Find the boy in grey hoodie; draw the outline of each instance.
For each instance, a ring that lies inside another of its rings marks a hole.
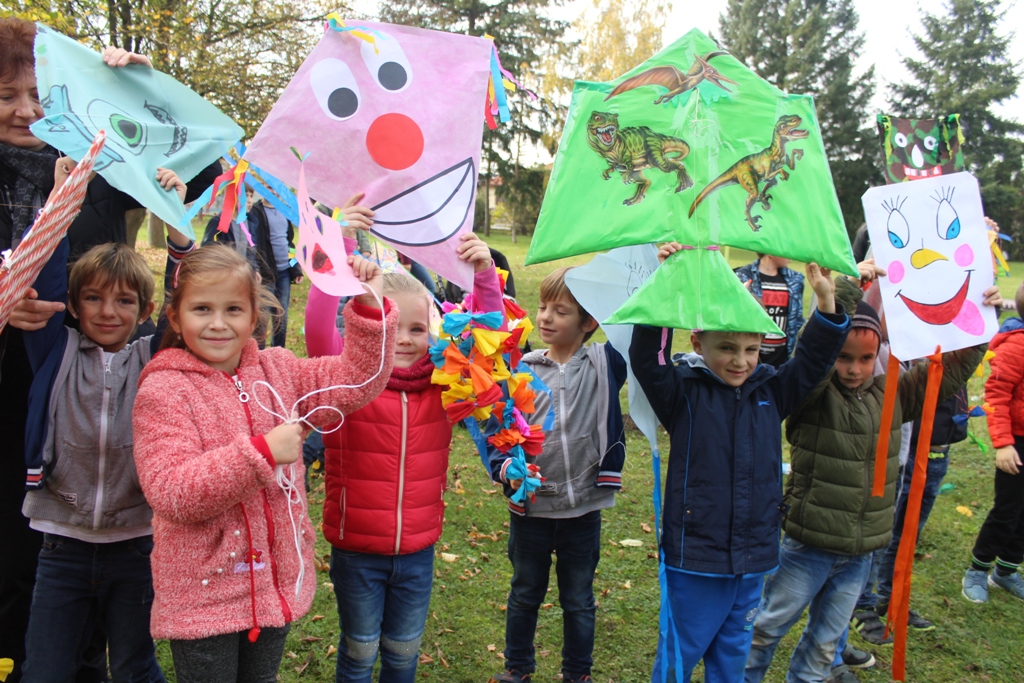
[[[532,500],[526,498],[521,506],[509,501],[510,516],[509,557],[514,569],[506,612],[505,671],[490,678],[491,683],[521,683],[529,680],[536,667],[534,645],[537,616],[547,590],[552,557],[554,552],[564,632],[562,672],[565,683],[590,680],[595,627],[593,581],[600,554],[601,509],[613,507],[615,492],[621,488],[621,472],[625,456],[625,437],[618,394],[626,379],[626,365],[622,356],[608,343],[585,346],[599,323],[581,307],[565,284],[566,267],[551,273],[542,283],[536,320],[538,333],[549,348],[529,353],[522,360],[551,391],[536,393],[536,412],[528,417],[531,424],[541,425],[553,408],[555,426],[545,433],[542,454],[527,459],[538,466],[545,480]],[[521,487],[522,479],[510,479],[505,475],[511,459],[492,447],[490,461],[493,480],[504,483],[506,496]],[[489,433],[498,429],[494,420]]]
[[[141,371],[159,345],[159,334],[128,343],[153,310],[154,278],[145,260],[126,244],[105,244],[94,247],[76,262],[69,275],[66,269],[68,242],[65,237],[34,285],[41,300],[64,301],[80,326],[78,330],[63,326],[63,316],[55,316],[39,331],[26,333],[26,346],[34,373],[26,428],[27,492],[22,511],[33,529],[44,533],[26,639],[25,681],[73,680],[97,627],[107,634],[112,682],[131,681],[163,682],[149,628],[153,592],[149,555],[153,547],[150,508],[143,495],[134,466],[131,416]],[[170,225],[165,287],[169,289],[178,261],[194,244]],[[163,186],[185,186],[174,176]]]

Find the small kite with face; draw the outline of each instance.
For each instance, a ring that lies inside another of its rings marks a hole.
[[[960,147],[962,136],[958,114],[939,119],[910,119],[878,115],[878,127],[886,158],[886,173],[888,182],[895,183],[947,175],[964,170],[964,162]]]

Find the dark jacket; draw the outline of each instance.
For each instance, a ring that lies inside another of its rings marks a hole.
[[[798,335],[805,322],[803,311],[803,297],[805,281],[803,274],[788,268],[779,268],[779,274],[784,278],[789,294],[789,307],[787,317],[787,357],[792,355],[796,345]],[[750,282],[749,290],[758,300],[762,299],[763,293],[759,264],[760,258],[733,271],[742,283]]]
[[[791,447],[792,472],[785,483],[785,503],[788,509],[784,525],[786,535],[808,545],[838,554],[861,555],[888,546],[891,539],[899,462],[901,424],[919,419],[923,408],[929,360],[916,365],[899,377],[897,398],[893,414],[886,471],[886,484],[883,497],[872,497],[876,449],[886,381],[886,376],[871,377],[855,390],[842,384],[834,372],[813,391],[786,422],[786,435]],[[982,358],[987,346],[981,345],[943,355],[944,374],[940,388],[939,401],[947,399],[963,386]]]
[[[670,363],[671,337],[663,344],[660,329],[635,326],[630,351],[631,367],[671,440],[663,518],[662,545],[666,566],[693,573],[726,576],[761,574],[778,567],[779,530],[782,513],[781,463],[781,421],[792,412],[827,374],[844,344],[850,321],[840,306],[838,315],[812,314],[792,359],[777,369],[762,363],[738,389],[727,385],[707,368],[700,357],[690,353],[678,367]]]
[[[252,207],[247,213],[247,225],[256,248],[256,262],[263,285],[272,288],[277,279],[276,261],[269,233],[269,224],[262,201],[254,202]],[[287,237],[290,248],[294,248],[295,227],[289,220]],[[297,262],[290,269],[291,280],[294,281],[303,274]]]

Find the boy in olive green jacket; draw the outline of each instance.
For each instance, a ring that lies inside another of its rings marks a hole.
[[[851,321],[851,331],[831,373],[786,421],[786,435],[791,447],[792,470],[785,487],[786,517],[778,572],[768,578],[754,626],[754,638],[745,673],[745,683],[760,683],[764,678],[778,642],[799,619],[807,605],[811,606],[809,621],[792,656],[787,681],[809,682],[828,680],[838,641],[847,627],[871,565],[872,551],[886,547],[891,537],[902,423],[919,417],[923,408],[928,362],[922,362],[900,377],[889,443],[885,492],[881,498],[871,498],[875,452],[881,418],[886,377],[872,375],[881,340],[879,315],[873,308],[860,300],[860,289],[844,278],[837,282],[837,300],[856,312]],[[938,400],[943,401],[965,384],[984,356],[985,344],[943,355],[944,374]],[[985,292],[987,306],[1002,303],[996,287]],[[877,270],[870,262],[861,274],[870,280]]]

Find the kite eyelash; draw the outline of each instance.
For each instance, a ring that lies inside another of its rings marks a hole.
[[[948,186],[941,188],[934,193],[931,198],[938,203],[945,201],[951,203],[953,198],[953,195],[955,191],[955,187]]]
[[[907,197],[901,198],[897,195],[893,200],[883,200],[882,205],[885,210],[891,215],[895,211],[899,212],[907,200]]]

